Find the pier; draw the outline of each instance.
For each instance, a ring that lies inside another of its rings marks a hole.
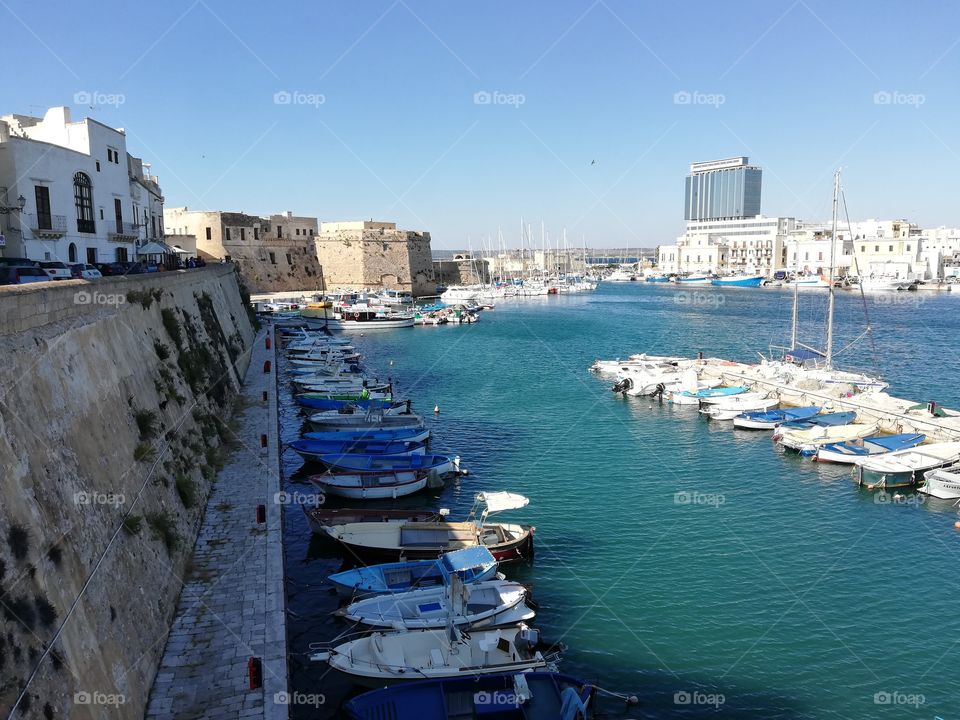
[[[233,456],[220,472],[207,501],[203,524],[196,541],[189,575],[185,578],[176,613],[146,711],[146,718],[259,718],[281,720],[287,718],[287,654],[280,488],[275,343],[267,348],[268,331],[261,330],[255,341],[244,382]]]

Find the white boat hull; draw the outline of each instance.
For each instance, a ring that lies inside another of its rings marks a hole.
[[[429,478],[428,474],[423,474],[410,481],[392,485],[370,486],[364,487],[361,480],[357,480],[355,484],[345,484],[346,478],[339,477],[335,480],[336,484],[324,481],[321,476],[314,477],[313,482],[322,487],[325,492],[343,498],[355,500],[373,500],[394,499],[410,495],[423,490],[426,486]],[[359,478],[363,476],[349,476]]]
[[[956,472],[952,472],[945,469],[939,469],[928,473],[925,477],[925,483],[917,489],[918,491],[937,498],[944,499],[960,499],[960,473]]]

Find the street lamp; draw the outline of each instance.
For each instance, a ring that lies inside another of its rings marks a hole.
[[[13,206],[4,206],[0,205],[0,214],[7,214],[11,212],[21,212],[25,206],[26,200],[22,194],[17,199],[17,205]]]

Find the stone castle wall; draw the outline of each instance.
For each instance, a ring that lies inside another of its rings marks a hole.
[[[436,284],[433,279],[430,233],[385,229],[347,229],[323,232],[318,236],[316,247],[327,288],[349,287],[360,288],[390,288],[411,292],[414,296],[430,295],[435,292]]]

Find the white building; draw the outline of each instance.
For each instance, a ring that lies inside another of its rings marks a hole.
[[[667,273],[681,272],[751,274],[772,275],[775,271],[784,267],[786,237],[798,226],[795,218],[758,216],[720,220],[688,221],[685,235],[677,238],[676,245],[658,247],[657,260],[660,272]]]
[[[960,228],[950,228],[942,226],[935,228],[922,229],[920,241],[920,262],[930,273],[929,277],[933,279],[942,279],[947,275],[953,276],[957,274],[956,268],[960,263]]]
[[[798,222],[796,227],[787,237],[785,243],[785,261],[783,269],[793,273],[828,277],[830,273],[830,266],[832,258],[835,277],[841,277],[849,273],[853,249],[849,232],[838,229],[836,243],[831,251],[832,228],[830,223],[817,223],[807,224]]]
[[[866,278],[927,279],[933,276],[931,270],[921,258],[921,237],[919,228],[905,219],[885,220],[870,219],[851,223],[849,228],[853,251],[850,267],[851,274]]]
[[[12,212],[0,218],[5,244],[0,249],[5,256],[69,262],[109,262],[135,259],[136,248],[150,240],[163,238],[163,197],[156,177],[151,174],[149,165],[128,154],[125,133],[89,118],[73,122],[68,107],[55,107],[47,111],[43,118],[20,115],[0,115],[0,204],[11,207],[22,196],[25,202],[22,212]]]

